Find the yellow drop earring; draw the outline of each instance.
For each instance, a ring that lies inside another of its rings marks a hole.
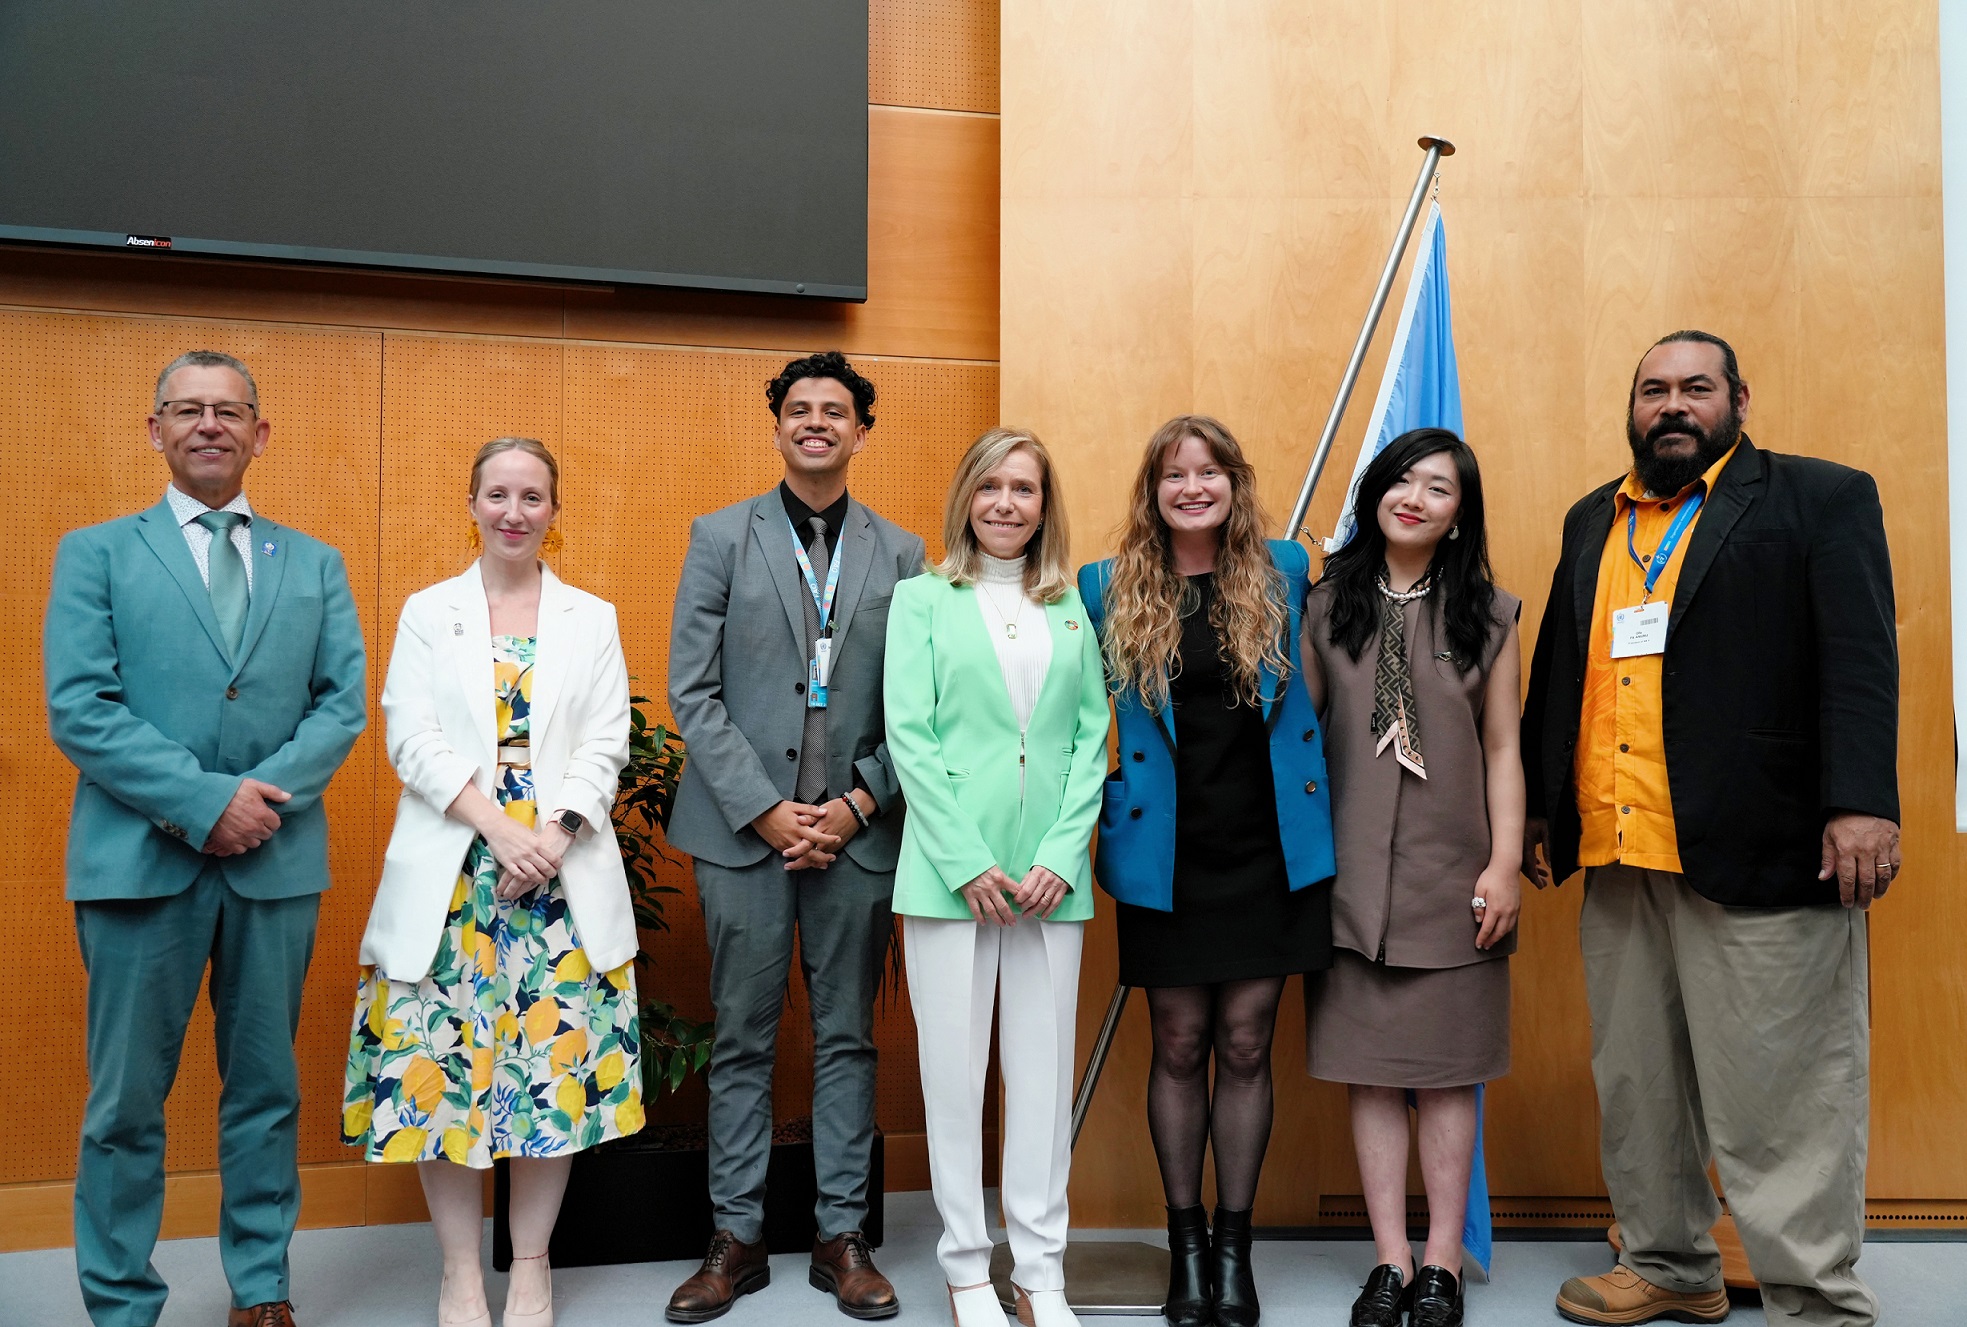
[[[482,537],[479,529],[475,522],[470,523],[467,540],[468,546],[472,553],[477,554],[482,552]]]
[[[557,525],[549,529],[543,538],[540,547],[541,553],[548,556],[558,555],[564,546],[564,539]]]

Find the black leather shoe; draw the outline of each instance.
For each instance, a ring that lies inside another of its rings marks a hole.
[[[1423,1266],[1418,1271],[1412,1288],[1411,1309],[1411,1327],[1461,1327],[1464,1321],[1463,1304],[1463,1282],[1453,1274],[1440,1266]]]
[[[1219,1207],[1215,1211],[1213,1254],[1215,1289],[1215,1321],[1219,1327],[1255,1327],[1260,1319],[1260,1307],[1251,1269],[1251,1209],[1235,1212]]]
[[[1412,1286],[1404,1284],[1404,1275],[1396,1265],[1384,1264],[1373,1269],[1352,1306],[1349,1327],[1403,1327],[1405,1316],[1412,1303]]]
[[[1214,1322],[1214,1300],[1211,1261],[1211,1240],[1204,1209],[1198,1205],[1179,1209],[1167,1208],[1170,1261],[1168,1295],[1161,1311],[1171,1327],[1211,1327]]]

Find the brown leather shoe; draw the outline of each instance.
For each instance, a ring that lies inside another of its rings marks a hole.
[[[227,1327],[297,1327],[290,1301],[264,1303],[245,1308],[232,1308],[228,1310]]]
[[[1556,1307],[1561,1316],[1575,1322],[1591,1324],[1635,1324],[1661,1320],[1688,1323],[1718,1323],[1729,1315],[1730,1303],[1725,1289],[1691,1294],[1669,1290],[1649,1282],[1622,1264],[1606,1275],[1569,1279],[1557,1294]]]
[[[749,1244],[738,1241],[730,1230],[716,1230],[700,1269],[675,1290],[669,1301],[665,1315],[670,1322],[697,1323],[717,1318],[727,1312],[738,1297],[765,1288],[771,1279],[764,1242]]]
[[[857,1319],[883,1319],[899,1313],[899,1301],[891,1282],[875,1268],[869,1245],[860,1231],[849,1231],[827,1241],[816,1240],[808,1281],[815,1287],[835,1296],[840,1312]]]

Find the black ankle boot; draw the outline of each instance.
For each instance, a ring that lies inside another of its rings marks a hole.
[[[1214,1299],[1211,1272],[1211,1243],[1204,1208],[1197,1206],[1167,1209],[1170,1262],[1168,1297],[1161,1311],[1171,1327],[1210,1327],[1214,1320]]]
[[[1255,1327],[1260,1318],[1260,1307],[1251,1270],[1251,1209],[1233,1212],[1218,1206],[1216,1210],[1213,1243],[1216,1294],[1215,1319],[1219,1327]]]

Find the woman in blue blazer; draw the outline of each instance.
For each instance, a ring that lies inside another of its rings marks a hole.
[[[1118,727],[1118,766],[1105,783],[1095,870],[1097,880],[1117,901],[1121,983],[1146,988],[1154,1036],[1147,1111],[1169,1211],[1170,1289],[1163,1312],[1174,1327],[1251,1327],[1260,1312],[1249,1266],[1251,1213],[1271,1121],[1270,1044],[1276,1010],[1287,976],[1330,966],[1330,880],[1336,870],[1322,741],[1300,670],[1300,625],[1308,588],[1309,555],[1295,542],[1269,541],[1252,471],[1235,439],[1213,418],[1181,415],[1161,427],[1148,444],[1116,558],[1080,570],[1081,593],[1101,638]],[[1204,1150],[1213,1141],[1217,1197],[1213,1240],[1200,1203]]]

